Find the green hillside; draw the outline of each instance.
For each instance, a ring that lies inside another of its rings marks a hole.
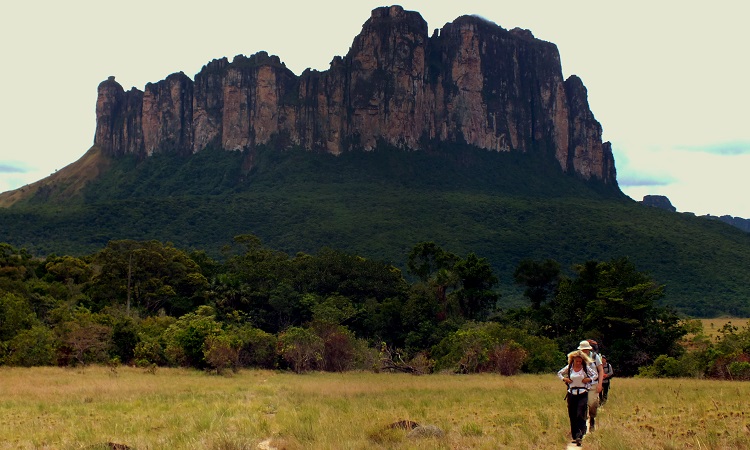
[[[126,157],[113,161],[107,173],[87,185],[74,201],[49,201],[50,195],[32,197],[0,211],[0,241],[27,248],[35,254],[87,254],[103,248],[110,239],[155,239],[187,249],[200,249],[218,257],[221,248],[237,234],[254,233],[269,247],[289,252],[314,252],[326,246],[404,265],[408,251],[419,241],[433,241],[457,255],[472,252],[490,259],[501,281],[502,302],[509,305],[521,302],[519,290],[512,283],[512,272],[521,259],[555,259],[565,267],[591,259],[606,260],[624,255],[667,287],[665,302],[692,316],[750,315],[750,285],[745,281],[750,267],[750,234],[721,222],[642,206],[623,195],[616,186],[607,186],[562,174],[555,160],[539,154],[499,153],[446,145],[413,152],[387,148],[334,156],[295,150],[281,152],[263,148],[251,153],[206,150],[188,158],[159,154],[140,162]]]

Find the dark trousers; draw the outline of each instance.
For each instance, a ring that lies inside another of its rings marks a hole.
[[[603,382],[602,385],[602,390],[599,394],[600,405],[602,405],[607,401],[610,384],[609,382]]]
[[[586,419],[588,407],[588,392],[583,393],[578,395],[568,394],[567,399],[568,413],[570,421],[571,431],[571,435],[573,439],[581,439],[586,432]]]

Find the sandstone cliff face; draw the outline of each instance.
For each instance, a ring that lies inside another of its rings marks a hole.
[[[143,136],[143,151],[149,156],[158,150],[172,150],[180,152],[190,151],[193,140],[192,124],[193,118],[193,81],[181,72],[170,76],[166,79],[155,84],[148,83],[143,94],[141,109],[142,113],[141,122],[141,128]]]
[[[225,58],[208,63],[192,80],[182,73],[170,75],[166,80],[147,85],[144,92],[134,89],[126,93],[113,77],[99,85],[95,144],[111,155],[130,153],[144,158],[158,151],[197,152],[214,145],[229,150],[243,150],[272,141],[281,146],[297,145],[309,149],[337,154],[356,149],[373,150],[380,141],[407,149],[418,149],[423,142],[431,140],[462,142],[493,151],[546,151],[554,154],[563,170],[608,183],[617,182],[610,144],[601,142],[601,127],[589,109],[586,90],[578,76],[563,80],[558,50],[554,44],[535,39],[529,30],[507,30],[477,17],[463,16],[429,36],[426,23],[419,14],[396,6],[374,9],[345,57],[335,57],[328,71],[307,70],[297,77],[277,57],[261,52],[250,57],[236,56],[231,63]]]

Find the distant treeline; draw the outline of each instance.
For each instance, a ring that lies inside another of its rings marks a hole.
[[[408,255],[406,274],[391,264],[325,247],[314,254],[299,253],[293,256],[265,247],[255,235],[241,235],[225,247],[219,261],[198,250],[189,253],[159,241],[111,241],[103,249],[83,257],[50,255],[43,259],[5,243],[0,246],[0,363],[21,366],[108,364],[131,364],[145,367],[184,366],[221,372],[246,367],[276,368],[296,371],[397,370],[418,373],[438,371],[515,373],[556,371],[565,361],[565,356],[582,338],[595,338],[619,375],[704,376],[745,379],[750,378],[750,331],[727,326],[718,342],[709,342],[696,324],[657,304],[664,288],[623,258],[606,261],[585,261],[575,267],[573,276],[564,275],[558,262],[523,260],[514,271],[514,280],[524,291],[527,307],[500,309],[498,280],[486,258],[470,253],[461,257],[431,242],[418,242]]]

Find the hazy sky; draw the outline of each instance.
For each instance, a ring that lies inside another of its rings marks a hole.
[[[405,0],[395,4],[421,13],[431,31],[464,14],[477,14],[507,29],[518,27],[530,29],[536,37],[555,43],[560,51],[564,76],[579,75],[588,89],[590,107],[604,129],[604,139],[612,142],[621,190],[638,201],[646,194],[666,194],[679,211],[750,218],[750,111],[750,26],[750,2],[717,0],[712,2],[656,1],[604,2],[600,1],[466,0],[454,2],[431,0]],[[3,66],[0,72],[0,191],[6,191],[40,179],[80,158],[94,142],[96,86],[112,74],[126,90],[164,79],[169,74],[182,71],[192,78],[209,60],[262,51],[277,55],[298,75],[307,67],[325,71],[334,55],[344,55],[374,7],[389,5],[378,1],[358,0],[256,2],[215,0],[208,2],[161,0],[116,2],[79,0],[8,1],[0,9],[0,46]]]

